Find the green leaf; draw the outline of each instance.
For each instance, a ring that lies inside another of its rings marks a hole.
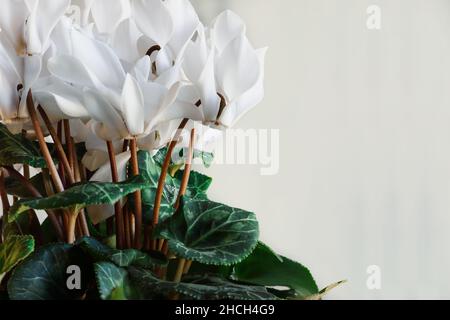
[[[11,166],[15,164],[27,164],[36,168],[42,168],[46,167],[46,163],[39,150],[31,141],[27,139],[21,134],[13,135],[4,124],[0,123],[0,166]]]
[[[168,263],[167,258],[161,252],[144,252],[134,249],[118,250],[109,247],[92,237],[83,237],[75,244],[78,246],[87,254],[93,258],[96,262],[105,261],[114,262],[117,266],[122,267],[135,266],[145,268],[151,268],[156,266],[165,267]]]
[[[10,271],[20,262],[25,259],[28,255],[32,253],[34,249],[34,240],[32,236],[29,236],[11,236],[5,239],[5,240],[0,246],[0,282],[6,273]]]
[[[124,182],[118,183],[103,183],[93,182],[77,185],[65,191],[46,198],[37,198],[24,200],[20,200],[11,208],[9,216],[9,221],[13,221],[22,213],[30,209],[37,209],[35,210],[48,209],[73,208],[75,212],[89,205],[109,204],[113,204],[129,194],[146,187],[147,183],[146,179],[141,176],[136,176]]]
[[[5,181],[5,186],[6,192],[10,195],[16,196],[20,198],[30,198],[34,197],[23,185],[15,179],[8,177]],[[43,177],[42,173],[40,173],[30,178],[29,182],[38,190],[41,195],[45,195],[46,194]]]
[[[118,267],[112,263],[108,262],[102,262],[94,264],[94,270],[98,289],[100,296],[101,300],[126,300],[125,289],[125,283],[127,275],[127,271],[125,269]]]
[[[125,250],[118,250],[107,258],[111,259],[110,260],[120,267],[124,267],[133,266],[140,267],[145,269],[150,268],[157,266],[163,267],[167,266],[168,262],[165,256],[161,252],[146,253],[133,249],[127,249]]]
[[[265,286],[283,286],[288,287],[296,291],[298,297],[305,298],[319,293],[316,283],[309,270],[301,264],[282,256],[277,255],[267,246],[260,242],[256,248],[248,258],[234,266],[231,279],[238,281]]]
[[[141,299],[154,299],[156,295],[169,296],[172,292],[176,292],[186,297],[201,300],[223,300],[227,299],[238,300],[267,300],[276,299],[276,297],[268,292],[264,287],[258,286],[250,286],[238,284],[215,276],[206,275],[186,277],[181,283],[169,282],[155,277],[150,271],[132,267],[128,269],[130,281],[135,290],[139,292]]]
[[[161,150],[156,156],[152,157],[148,151],[138,151],[138,158],[139,172],[147,178],[149,182],[146,188],[141,191],[142,203],[144,222],[148,223],[153,220],[152,218],[156,192],[161,172],[161,168],[155,158],[162,157]],[[175,178],[167,175],[163,191],[159,217],[160,223],[174,214],[174,207],[180,187],[183,172],[178,172]],[[197,172],[191,172],[186,193],[186,197],[194,199],[206,199],[206,193],[212,181],[211,178]],[[134,201],[129,202],[133,208]]]
[[[8,283],[8,291],[10,299],[15,300],[61,300],[78,299],[85,293],[91,273],[89,270],[85,257],[78,248],[67,244],[50,244],[42,247],[32,254],[15,269]],[[67,272],[69,266],[78,266],[81,270],[81,290],[76,289],[70,290],[67,285],[67,280],[70,275]]]
[[[182,201],[179,211],[173,216],[157,226],[155,230],[155,237],[168,239],[169,247],[171,251],[180,257],[206,264],[221,265],[229,265],[238,263],[250,254],[256,245],[259,236],[258,223],[254,214],[240,209],[233,208],[207,200],[194,200],[186,202]]]
[[[190,174],[188,184],[186,191],[185,197],[191,200],[196,199],[208,199],[206,194],[212,182],[212,178],[195,171],[191,171]],[[177,172],[175,178],[176,178],[178,189],[181,184],[181,181],[185,170]]]
[[[92,237],[83,237],[76,242],[76,246],[79,246],[82,250],[96,261],[102,261],[107,260],[110,256],[116,252],[116,250],[111,248]]]

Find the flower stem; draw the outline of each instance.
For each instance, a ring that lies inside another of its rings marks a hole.
[[[3,241],[3,231],[5,227],[8,222],[8,213],[10,209],[10,204],[7,195],[5,187],[4,178],[5,174],[3,168],[0,168],[0,196],[2,205],[3,213],[3,218],[0,224],[0,243],[4,242]]]
[[[176,211],[177,210],[178,210],[180,204],[181,198],[185,195],[187,188],[189,180],[192,165],[193,159],[195,140],[195,129],[191,129],[189,148],[182,179],[179,191],[176,202],[174,207]],[[158,250],[162,250],[166,241],[165,239],[161,239],[159,243]]]
[[[183,275],[184,270],[186,262],[186,259],[182,258],[180,258],[178,264],[177,271],[176,269],[176,274],[175,274],[173,282],[179,283],[180,282]]]
[[[135,220],[135,224],[134,249],[141,249],[141,240],[142,218],[142,210],[141,191],[136,191],[134,194]],[[133,176],[139,175],[139,170],[137,152],[137,141],[135,137],[130,141],[131,163],[132,172]]]
[[[183,274],[187,274],[189,271],[192,265],[193,260],[192,262],[192,260],[188,260],[185,265],[183,272]]]
[[[175,206],[176,211],[179,207],[181,199],[185,194],[187,189],[188,184],[192,166],[194,150],[195,140],[195,129],[192,129],[191,132],[190,137],[190,141],[188,153],[181,183],[180,188]]]
[[[65,141],[67,153],[68,162],[72,172],[73,174],[74,168],[74,160],[73,162],[74,156],[74,150],[73,143],[71,135],[70,123],[69,120],[65,119],[64,118],[63,122],[65,138]]]
[[[74,177],[75,181],[78,183],[82,181],[81,176],[81,172],[75,147],[74,139],[70,136],[71,142],[72,154],[73,160],[72,158]],[[81,209],[79,215],[78,213],[78,217],[81,229],[81,234],[84,236],[90,236],[90,234],[86,218],[86,211],[83,209]]]
[[[4,169],[2,168],[0,168],[0,195],[3,207],[2,207],[5,214],[10,210],[10,205],[6,191],[5,184],[5,179],[4,181],[5,176]]]
[[[57,170],[50,153],[43,134],[37,115],[36,111],[34,107],[34,103],[32,95],[31,90],[30,90],[27,97],[27,107],[35,132],[36,136],[38,140],[41,151],[45,160],[57,192],[61,192],[64,191],[64,187],[60,178]]]
[[[169,146],[162,166],[157,188],[156,193],[154,205],[153,216],[153,220],[152,222],[153,228],[158,224],[159,220],[159,216],[162,199],[163,192],[166,179],[172,156],[173,151],[176,146],[181,135],[181,132],[185,127],[190,119],[183,119],[178,128]],[[151,243],[151,247],[153,250],[157,249],[157,240],[152,238]],[[149,237],[151,240],[152,236],[150,233]],[[151,227],[149,231],[151,234]]]
[[[121,205],[120,201],[114,204],[115,215],[116,235],[116,247],[121,250],[124,246],[124,224]],[[110,163],[112,179],[112,182],[117,183],[119,182],[118,172],[117,167],[115,153],[112,141],[106,141],[108,152]]]
[[[16,170],[12,167],[5,167],[4,169],[7,173],[9,177],[13,178],[16,180],[28,190],[32,196],[38,198],[42,198],[41,194],[30,182],[30,181],[23,176]],[[52,224],[56,232],[58,239],[63,240],[64,236],[62,228],[60,223],[57,218],[55,213],[51,210],[46,210],[49,220]]]
[[[78,216],[78,212],[70,212],[68,216],[68,228],[67,239],[67,243],[72,244],[75,242],[75,234],[76,224]]]
[[[58,136],[57,132],[51,122],[48,116],[43,108],[39,105],[37,108],[53,140],[59,160],[63,166],[64,169],[69,180],[70,185],[76,184],[75,183],[72,164],[71,166],[72,159],[69,159],[65,152],[61,141]],[[71,158],[72,154],[68,149],[68,153]],[[68,138],[66,133],[66,146]],[[64,119],[64,125],[66,122]],[[66,130],[66,124],[65,127]]]

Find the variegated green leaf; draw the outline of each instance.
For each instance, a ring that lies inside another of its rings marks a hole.
[[[206,264],[221,265],[229,265],[238,263],[248,256],[257,244],[259,234],[258,223],[254,214],[240,209],[233,208],[207,200],[193,200],[182,203],[179,210],[176,214],[157,226],[155,230],[155,237],[168,239],[169,247],[171,251],[180,257]]]
[[[24,235],[26,236],[11,236],[5,239],[5,240],[0,246],[0,282],[6,273],[10,272],[16,265],[24,259],[30,254],[34,251],[34,240],[32,236]]]
[[[236,283],[214,276],[207,275],[197,276],[190,276],[185,278],[179,283],[162,280],[154,276],[150,271],[132,267],[128,269],[130,281],[136,292],[139,292],[141,299],[153,299],[159,296],[168,297],[171,293],[176,292],[187,298],[202,300],[274,300],[277,298],[268,292],[265,287],[259,286],[249,286]]]
[[[17,164],[27,164],[36,168],[42,168],[46,167],[46,163],[39,150],[32,142],[24,137],[20,134],[13,135],[4,124],[0,123],[0,165],[5,166]]]
[[[318,294],[319,290],[315,281],[309,270],[299,263],[285,257],[278,255],[274,252],[266,245],[260,242],[251,255],[241,262],[233,267],[231,279],[242,282],[267,286],[279,286],[288,287],[294,290],[298,298],[304,298]]]
[[[22,213],[30,209],[42,210],[45,209],[50,209],[71,208],[75,210],[79,210],[90,205],[109,204],[113,204],[129,194],[147,187],[147,180],[142,176],[136,176],[124,182],[118,183],[105,183],[93,182],[77,185],[65,191],[46,198],[39,198],[23,200],[18,201],[10,210],[9,221],[13,221]]]
[[[101,300],[126,300],[125,287],[125,283],[127,275],[127,271],[125,269],[118,267],[114,264],[109,262],[102,262],[94,264],[94,270],[98,289],[100,296]]]
[[[84,295],[90,280],[89,271],[90,266],[84,255],[79,248],[66,244],[59,243],[44,246],[40,248],[19,265],[13,272],[8,282],[8,293],[11,300],[61,300],[78,299]],[[68,282],[71,275],[68,271],[70,267],[78,267],[80,272],[80,289],[69,287]]]

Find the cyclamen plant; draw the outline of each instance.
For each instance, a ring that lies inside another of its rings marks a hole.
[[[203,26],[189,0],[81,0],[80,20],[65,16],[73,4],[68,0],[3,0],[0,12],[0,191],[3,208],[0,243],[0,293],[6,299],[320,299],[329,289],[319,290],[310,272],[303,265],[277,254],[259,240],[258,222],[254,213],[215,202],[206,195],[212,179],[192,169],[192,158],[202,158],[206,167],[211,164],[213,154],[201,146],[211,142],[263,99],[264,49],[254,49],[247,37],[245,25],[237,15],[229,11],[222,12],[210,26]],[[71,270],[82,277],[69,279]],[[172,160],[179,154],[183,155],[181,162]]]

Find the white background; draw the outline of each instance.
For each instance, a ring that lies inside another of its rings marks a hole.
[[[257,47],[268,46],[265,101],[238,123],[241,128],[280,128],[280,170],[277,176],[261,177],[257,166],[216,166],[207,172],[214,177],[213,198],[256,212],[261,222],[262,239],[278,251],[300,261],[309,267],[321,287],[342,279],[348,279],[348,283],[328,296],[335,299],[450,298],[450,90],[450,2],[446,0],[263,0],[195,0],[194,4],[199,8],[205,20],[209,21],[223,9],[230,8],[246,20],[250,38]],[[366,29],[366,8],[372,4],[380,5],[382,13],[382,30],[376,31]],[[369,291],[366,286],[366,268],[373,264],[381,266],[382,290]]]

